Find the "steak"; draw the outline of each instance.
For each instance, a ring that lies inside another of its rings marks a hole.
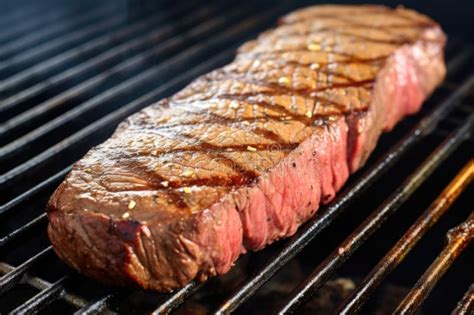
[[[210,276],[226,273],[242,253],[259,250],[274,241],[293,235],[298,227],[313,216],[321,204],[330,203],[350,175],[364,164],[382,132],[390,130],[403,117],[418,111],[422,103],[445,76],[443,50],[446,39],[440,27],[428,17],[404,8],[393,9],[381,6],[352,6],[324,5],[300,9],[282,18],[280,25],[241,46],[233,63],[198,78],[178,93],[146,108],[122,122],[111,138],[91,150],[78,162],[50,199],[48,206],[49,236],[56,252],[68,265],[88,276],[106,283],[123,286],[136,286],[157,291],[168,291],[181,287],[193,279],[203,281]]]

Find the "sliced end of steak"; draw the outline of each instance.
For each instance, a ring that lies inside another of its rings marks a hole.
[[[106,142],[92,149],[73,169],[51,198],[48,206],[49,236],[58,255],[73,268],[100,281],[118,285],[133,285],[157,291],[168,291],[182,286],[192,279],[204,280],[209,276],[226,273],[241,253],[260,249],[277,240],[294,234],[298,227],[314,215],[320,205],[330,202],[351,173],[362,166],[374,148],[381,133],[391,129],[404,116],[418,111],[422,102],[443,79],[445,72],[443,53],[445,37],[438,25],[428,18],[413,11],[375,6],[316,6],[294,12],[283,18],[280,26],[243,45],[233,63],[199,78],[171,98],[155,104],[128,118]]]

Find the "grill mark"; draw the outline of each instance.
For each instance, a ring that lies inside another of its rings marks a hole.
[[[301,96],[307,96],[312,93],[319,92],[335,88],[358,87],[374,82],[375,76],[372,78],[358,81],[344,75],[339,75],[350,82],[344,83],[331,83],[327,86],[312,88],[305,88],[297,89],[290,87],[278,84],[274,82],[249,78],[245,73],[241,75],[233,76],[224,76],[216,81],[216,79],[210,77],[203,79],[208,81],[212,80],[213,83],[226,80],[257,85],[257,86],[261,87],[265,87],[273,89],[280,93],[275,95],[279,95],[283,92],[290,94],[295,94]],[[242,95],[246,93],[240,93],[238,94],[222,94],[219,96],[230,95]],[[274,95],[273,92],[268,95]],[[257,92],[259,94],[263,92]]]
[[[380,57],[361,59],[354,62],[354,60],[344,60],[328,62],[314,62],[314,64],[316,63],[321,67],[316,70],[324,69],[330,65],[347,64],[370,64],[379,62],[383,62],[390,56],[380,56]],[[286,60],[284,65],[292,65],[304,67],[309,68],[313,63],[309,64],[301,63],[297,61],[292,61],[288,60],[287,62]]]
[[[305,47],[297,49],[279,50],[268,50],[256,52],[247,52],[240,55],[245,55],[249,56],[253,58],[258,58],[267,54],[275,54],[278,56],[270,56],[276,58],[280,55],[293,52],[300,53],[307,53],[311,51]],[[390,55],[379,56],[371,58],[360,58],[352,54],[346,53],[345,52],[330,50],[332,51],[320,50],[312,52],[319,52],[325,53],[329,55],[336,55],[348,58],[349,63],[353,63],[357,64],[360,60],[362,62],[373,61],[378,60],[382,58],[388,58]],[[338,61],[328,62],[331,63],[338,63]]]
[[[245,102],[252,105],[256,105],[269,110],[274,110],[283,114],[288,117],[291,117],[293,120],[298,121],[308,126],[309,122],[307,116],[299,115],[295,113],[281,105],[275,104],[271,104],[267,102],[261,101],[256,101],[248,99],[248,97],[253,96],[258,96],[263,94],[260,92],[256,92],[252,94],[247,93],[235,94],[222,94],[217,96],[218,99],[235,100]],[[271,93],[270,95],[276,95]]]
[[[287,142],[277,134],[273,132],[270,130],[262,128],[256,126],[252,126],[252,130],[251,130],[254,134],[259,135],[263,137],[268,140],[271,140],[279,144],[282,144]],[[207,122],[212,123],[218,123],[225,126],[229,125],[235,122],[235,119],[224,117],[211,112],[204,113],[203,111],[203,114],[207,114],[212,118]],[[264,121],[268,121],[266,118]]]
[[[175,127],[188,126],[194,126],[203,124],[207,124],[211,123],[223,125],[229,125],[234,123],[251,122],[266,122],[270,120],[275,121],[281,122],[296,121],[288,116],[276,116],[266,113],[264,117],[245,117],[233,119],[228,121],[220,120],[216,120],[212,119],[188,122],[180,122],[173,124],[168,124],[162,125],[157,127],[153,126],[154,130],[166,129],[170,129]],[[342,114],[339,112],[329,112],[322,115],[313,114],[314,120],[320,120],[325,118],[329,116],[339,116]],[[205,109],[201,111],[187,111],[190,113],[200,115],[210,115],[208,109]],[[359,109],[353,109],[353,111],[364,111]],[[226,117],[218,116],[224,118]],[[217,116],[219,115],[213,114]],[[308,126],[310,125],[304,124]]]
[[[394,40],[386,40],[373,38],[364,36],[357,34],[349,33],[343,30],[349,29],[353,29],[357,28],[362,29],[368,29],[372,30],[375,28],[373,26],[359,25],[336,25],[331,27],[327,26],[316,28],[312,28],[302,31],[290,31],[286,33],[276,34],[272,36],[278,39],[286,39],[295,36],[321,35],[325,32],[330,32],[337,35],[341,35],[360,39],[372,42],[389,43],[406,43],[407,40],[414,41],[417,39],[415,38],[404,38],[402,42]],[[408,25],[406,28],[410,28]],[[384,34],[388,34],[385,31]]]
[[[253,74],[258,73],[257,71],[237,72],[236,69],[230,69],[226,70],[220,69],[221,71],[217,72],[217,79],[221,80],[226,79],[232,80],[233,79],[239,79],[239,75],[241,77],[249,74]],[[317,69],[312,69],[307,65],[301,64],[301,67],[317,73],[325,74],[329,76],[331,75],[352,82],[357,82],[354,79],[344,74],[335,72],[326,67],[322,67]],[[274,67],[270,70],[280,69],[287,65],[291,64],[285,62],[276,67]],[[207,78],[206,77],[202,78],[209,81],[214,81],[216,78],[211,76]],[[235,74],[235,76],[227,76],[230,74]],[[300,65],[299,63],[294,65]]]
[[[397,23],[382,25],[369,25],[362,23],[356,21],[341,15],[337,15],[325,13],[317,13],[297,19],[294,21],[284,21],[283,24],[288,25],[307,22],[309,20],[313,20],[315,17],[320,18],[327,18],[332,19],[346,23],[351,26],[355,26],[370,27],[385,30],[383,31],[388,31],[394,28],[408,28],[406,27],[415,28],[425,28],[433,26],[435,23],[431,21],[426,21],[416,20],[405,15],[402,15],[395,11],[397,10],[391,10],[377,11],[371,12],[370,10],[365,11],[361,12],[358,12],[358,15],[366,15],[363,13],[389,13],[384,15],[392,15],[394,12],[396,16],[401,17],[414,23],[401,24]]]
[[[166,196],[170,198],[171,200],[178,208],[189,211],[190,209],[186,201],[182,197],[181,193],[171,188],[165,189],[162,187],[161,182],[168,180],[159,174],[155,172],[151,172],[147,170],[139,163],[130,158],[132,156],[126,156],[120,159],[120,164],[124,165],[133,172],[137,174],[141,174],[148,184],[153,188],[162,190],[166,192]]]
[[[344,36],[355,39],[359,40],[364,43],[368,42],[369,43],[380,44],[401,45],[412,44],[420,38],[408,38],[388,39],[374,38],[358,34],[349,33],[344,31],[334,30],[326,29],[334,34]],[[318,32],[322,30],[318,30],[315,32],[311,31],[302,33],[297,35],[305,36],[319,34]],[[428,41],[434,41],[436,40],[425,39]],[[319,43],[323,43],[321,40]],[[287,37],[282,37],[285,38]]]
[[[283,139],[276,133],[270,130],[265,129],[257,127],[254,127],[253,130],[255,134],[262,136],[267,139],[272,140],[279,144],[287,142]]]
[[[322,68],[317,69],[318,71],[324,67],[333,64],[367,64],[384,61],[390,57],[390,55],[384,55],[371,58],[360,58],[353,56],[349,56],[348,59],[344,60],[325,62],[321,61],[313,63],[319,64]],[[267,51],[262,53],[258,56],[254,54],[250,53],[243,53],[239,55],[239,58],[243,57],[250,57],[254,60],[265,61],[274,61],[271,59],[265,59],[261,58],[262,56],[267,57],[277,57],[270,55],[276,52],[271,51]],[[281,66],[294,63],[301,66],[306,67],[310,66],[312,64],[305,64],[295,61],[287,60],[277,63]],[[337,54],[343,56],[348,54],[341,53]],[[309,52],[306,50],[301,50],[298,52]],[[245,59],[251,59],[247,58]]]
[[[259,175],[253,170],[248,169],[238,162],[228,157],[221,154],[215,154],[215,153],[210,155],[214,156],[213,157],[218,159],[219,164],[221,160],[230,165],[231,168],[238,172],[238,177],[236,177],[237,181],[234,180],[233,182],[237,182],[239,184],[248,184],[254,181]],[[201,148],[208,149],[215,149],[216,146],[204,141],[200,141],[199,148],[196,145],[196,149],[200,150]],[[194,137],[193,137],[184,133],[181,135],[194,141]],[[228,178],[228,174],[225,174],[224,178]]]
[[[156,154],[166,154],[184,152],[200,152],[204,149],[208,151],[206,153],[238,152],[248,152],[248,145],[256,149],[255,153],[256,152],[263,151],[275,151],[274,148],[275,143],[267,143],[245,144],[232,145],[222,146],[218,146],[211,144],[200,143],[199,146],[193,146],[160,151],[155,149]],[[294,149],[300,144],[296,143],[284,143],[279,145],[280,151],[289,151]],[[148,155],[149,154],[137,154],[137,156]],[[180,136],[184,136],[181,133]]]
[[[312,93],[320,92],[332,89],[336,89],[352,87],[360,87],[365,86],[371,84],[376,80],[374,78],[369,79],[351,82],[341,83],[332,83],[331,85],[314,88],[305,88],[297,89],[291,88],[274,83],[257,80],[247,79],[242,81],[243,83],[247,83],[256,85],[261,87],[265,87],[272,88],[272,91],[265,91],[253,92],[234,94],[222,94],[217,97],[220,98],[224,98],[235,99],[237,96],[241,101],[246,101],[245,97],[252,96],[257,96],[262,94],[266,94],[271,96],[278,95],[284,95],[286,94],[303,96],[304,97],[311,96]],[[335,103],[333,105],[337,106],[339,104]],[[244,97],[243,99],[240,97]]]
[[[411,38],[389,39],[379,39],[361,35],[359,34],[355,34],[342,31],[332,28],[320,28],[322,29],[317,29],[301,32],[297,32],[286,34],[281,34],[281,36],[276,36],[276,39],[285,39],[290,38],[294,36],[301,36],[322,35],[321,32],[329,31],[334,34],[344,36],[355,39],[359,40],[364,43],[367,42],[369,43],[382,44],[398,45],[411,44],[420,39],[418,38]],[[424,39],[427,41],[432,41],[439,42],[437,40]],[[321,44],[325,42],[321,41],[315,41],[315,43],[319,43]]]
[[[225,177],[221,176],[210,176],[205,178],[201,178],[189,179],[177,181],[169,181],[169,187],[172,189],[180,189],[184,187],[189,187],[193,186],[202,187],[225,187],[232,188],[237,186],[249,184],[253,182],[257,176],[253,177],[247,177],[240,175],[233,174],[229,176],[227,173]],[[163,187],[158,187],[157,190],[163,190]]]
[[[417,17],[410,15],[406,14],[405,15],[403,11],[395,9],[396,10],[388,10],[388,12],[390,12],[394,13],[399,17],[401,17],[408,21],[413,22],[416,24],[423,25],[425,25],[425,27],[431,27],[436,25],[436,23],[430,19],[425,17],[420,17],[424,19],[422,20],[417,19]]]

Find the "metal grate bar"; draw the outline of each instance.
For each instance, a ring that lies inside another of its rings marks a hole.
[[[3,294],[9,290],[19,282],[23,276],[33,264],[34,264],[39,260],[43,259],[44,257],[52,252],[52,247],[50,246],[43,250],[20,265],[1,277],[0,280],[0,294]]]
[[[344,302],[342,303],[337,312],[339,314],[353,314],[357,312],[374,290],[378,287],[388,274],[392,271],[402,262],[404,258],[431,227],[446,213],[457,198],[473,180],[474,174],[474,160],[470,160],[464,167],[443,191],[435,201],[423,213],[410,228],[383,258],[379,262],[362,282]]]
[[[463,297],[451,314],[452,315],[469,315],[473,313],[474,309],[474,284],[471,284],[470,288],[468,290]]]
[[[85,108],[93,107],[103,103],[106,100],[118,97],[125,94],[139,85],[151,80],[161,73],[172,73],[177,71],[189,63],[190,60],[200,57],[205,57],[206,54],[220,48],[225,45],[229,45],[231,41],[235,43],[237,39],[241,39],[244,34],[249,32],[257,27],[269,22],[269,18],[273,19],[275,15],[274,12],[281,12],[282,6],[280,4],[277,10],[269,10],[259,16],[253,16],[242,21],[237,25],[215,36],[210,40],[206,42],[201,42],[187,49],[170,59],[164,64],[153,67],[103,93],[86,103]],[[139,109],[150,103],[143,104],[144,99],[141,98],[111,113],[46,150],[40,154],[21,165],[14,168],[0,177],[0,184],[4,184],[20,176],[25,175],[26,172],[42,164],[55,155],[88,136],[93,132],[116,123],[138,109]],[[168,88],[173,85],[165,84],[163,86]]]
[[[15,9],[2,16],[0,20],[0,27],[4,27],[10,25],[15,25],[15,23],[19,20],[23,20],[30,15],[35,13],[42,8],[35,5],[29,5],[29,6],[18,8]]]
[[[462,253],[464,249],[468,247],[471,241],[474,237],[474,212],[472,212],[468,219],[464,222],[448,232],[447,237],[448,243],[441,253],[438,257],[418,281],[414,287],[400,304],[394,313],[399,314],[414,314],[419,307],[427,297],[439,280],[457,257]]]
[[[108,305],[107,305],[110,300],[112,299],[113,295],[114,294],[108,294],[104,296],[91,302],[84,306],[74,313],[74,315],[85,315],[98,314],[106,309]]]
[[[4,73],[7,74],[12,68],[20,68],[49,53],[73,43],[77,41],[83,40],[95,34],[99,34],[107,30],[120,25],[120,23],[124,21],[125,15],[120,14],[118,11],[109,18],[87,27],[77,30],[65,35],[37,46],[32,49],[19,53],[13,57],[3,62],[0,62],[0,73]]]
[[[0,51],[0,59],[9,57],[22,52],[26,48],[31,47],[45,41],[58,34],[76,29],[82,25],[91,23],[93,21],[108,15],[112,14],[112,8],[109,4],[109,6],[88,11],[84,11],[81,15],[73,18],[65,19],[60,23],[56,23],[45,28],[41,28],[37,30],[1,46]]]
[[[420,166],[368,217],[357,228],[351,235],[347,238],[316,268],[311,273],[308,278],[295,288],[288,298],[279,312],[279,314],[292,314],[318,290],[341,265],[348,260],[351,256],[382,224],[391,215],[400,208],[403,204],[439,166],[464,140],[472,125],[472,116],[465,123],[430,154]]]
[[[188,1],[185,6],[181,6],[167,13],[156,14],[147,19],[138,21],[111,34],[107,34],[91,40],[78,47],[72,49],[37,64],[0,82],[0,90],[6,91],[12,89],[18,88],[19,85],[29,80],[33,77],[43,77],[53,70],[73,61],[93,51],[102,49],[126,39],[134,34],[154,28],[154,24],[170,18],[189,9],[191,9],[196,5],[197,1]],[[0,112],[17,106],[22,102],[37,95],[42,92],[64,83],[70,79],[79,76],[87,71],[108,63],[115,58],[135,50],[148,42],[158,38],[158,34],[162,37],[163,28],[170,28],[168,24],[166,27],[162,27],[148,34],[110,49],[103,53],[94,57],[88,61],[67,69],[68,70],[48,79],[46,82],[41,82],[29,88],[3,100],[0,106]]]
[[[45,213],[41,214],[41,215],[30,221],[26,224],[5,236],[0,239],[0,248],[4,246],[16,238],[23,234],[37,225],[45,221],[47,217]]]
[[[348,205],[356,199],[356,197],[368,188],[372,184],[397,161],[407,150],[415,145],[418,141],[431,132],[444,117],[453,110],[458,103],[471,89],[474,83],[474,76],[471,76],[452,94],[425,117],[418,122],[398,143],[393,146],[369,169],[362,175],[360,180],[340,192],[336,198],[326,209],[322,209],[319,215],[317,215],[303,226],[299,230],[288,242],[281,251],[272,257],[267,265],[254,274],[218,309],[217,313],[230,313],[247,300],[251,296],[265,283],[283,266],[295,256],[313,239],[339,215],[345,210]]]
[[[52,110],[65,105],[71,100],[89,91],[117,75],[123,75],[138,69],[143,66],[146,61],[165,53],[172,51],[178,51],[182,48],[190,41],[206,35],[215,28],[224,26],[230,20],[235,19],[246,13],[249,8],[245,7],[230,12],[228,19],[223,18],[210,20],[203,24],[191,30],[182,37],[174,37],[165,41],[160,43],[160,41],[172,34],[176,26],[167,26],[161,30],[156,32],[153,41],[159,44],[134,57],[130,58],[105,72],[95,76],[68,90],[45,102],[36,106],[29,110],[7,121],[0,130],[0,134],[8,133],[43,116]],[[28,143],[42,136],[46,133],[72,119],[90,109],[86,106],[87,102],[79,106],[50,121],[46,124],[19,138],[2,148],[0,155],[0,159],[11,154],[16,150],[20,149]],[[190,28],[197,22],[205,20],[213,11],[204,9],[191,15],[189,19],[181,22]],[[133,46],[125,50],[120,51],[121,54],[133,48]],[[103,104],[95,102],[95,107]],[[164,64],[164,61],[155,67]],[[144,40],[148,40],[145,36]]]
[[[36,277],[30,277],[27,273],[23,278],[23,282],[38,290],[44,290],[51,286],[52,284],[40,278]],[[79,308],[84,307],[87,303],[87,301],[80,297],[74,294],[66,293],[62,296],[66,302]],[[15,268],[5,263],[1,262],[0,265],[0,273],[5,274],[13,270]]]
[[[67,280],[66,276],[56,282],[46,289],[41,291],[23,304],[11,311],[11,315],[24,315],[35,313],[62,296],[65,292],[64,290],[64,286]]]
[[[67,173],[71,170],[71,165],[62,170],[57,173],[51,177],[35,186],[22,194],[16,197],[4,205],[0,206],[0,216],[5,214],[12,209],[17,205],[22,202],[26,200],[32,196],[42,191],[46,188],[57,182],[63,178],[64,178]]]
[[[455,57],[450,59],[447,65],[450,69],[456,69],[456,71],[463,67],[470,59],[471,58],[473,53],[471,49],[462,49],[459,54]]]
[[[1,19],[0,20],[0,42],[1,44],[13,38],[17,38],[28,31],[36,29],[37,27],[65,17],[69,10],[55,10],[44,12],[47,9],[43,6],[35,6],[36,2],[32,5],[28,5],[18,10],[15,13],[11,13]],[[39,12],[37,11],[41,11],[38,17],[36,16]],[[35,14],[35,18],[30,17]],[[44,5],[43,1],[40,5]]]
[[[184,287],[179,290],[163,303],[154,311],[151,313],[154,315],[160,315],[169,314],[173,310],[183,303],[186,299],[197,291],[203,284],[194,281],[189,283]]]

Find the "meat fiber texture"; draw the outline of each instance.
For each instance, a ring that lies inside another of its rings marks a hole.
[[[325,5],[305,8],[283,17],[279,26],[244,44],[231,64],[200,77],[175,95],[148,107],[124,121],[109,140],[91,150],[79,161],[51,198],[48,206],[49,236],[56,252],[67,264],[84,274],[105,283],[123,286],[137,286],[154,291],[168,291],[181,287],[193,279],[204,281],[210,276],[227,273],[241,253],[258,250],[275,241],[293,235],[300,225],[312,217],[321,205],[330,202],[349,176],[364,164],[382,132],[390,130],[403,117],[418,111],[423,101],[443,79],[445,72],[443,53],[445,37],[439,26],[426,16],[404,8],[392,9],[380,6],[347,6]]]

